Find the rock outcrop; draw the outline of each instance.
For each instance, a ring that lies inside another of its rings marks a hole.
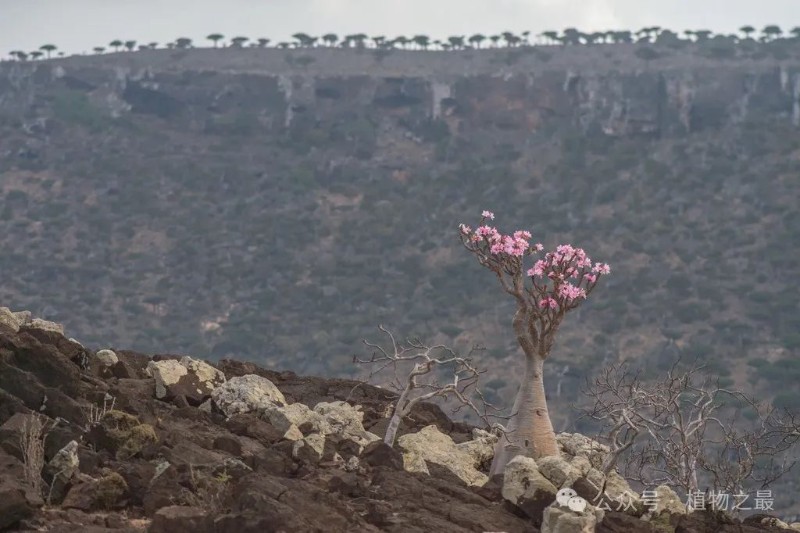
[[[433,404],[423,404],[402,424],[396,449],[385,444],[371,429],[384,428],[393,398],[384,390],[362,384],[354,395],[354,382],[303,377],[265,370],[249,363],[225,360],[216,365],[194,360],[146,355],[119,349],[99,357],[52,329],[32,329],[0,323],[0,328],[0,529],[68,531],[95,530],[208,533],[223,531],[349,532],[353,531],[454,532],[483,531],[570,533],[574,531],[633,532],[665,531],[665,525],[685,531],[735,531],[712,516],[680,514],[679,503],[664,487],[665,508],[643,520],[627,513],[555,503],[558,490],[573,483],[575,503],[587,483],[603,485],[614,494],[629,489],[621,478],[603,476],[592,464],[602,459],[602,450],[581,435],[559,436],[566,453],[560,458],[534,459],[518,457],[510,462],[503,481],[486,479],[495,435],[451,421]],[[45,422],[40,448],[22,449],[19,438],[34,419]],[[743,532],[775,530],[777,522],[764,516],[758,523],[734,524]],[[42,469],[32,477],[26,467],[39,461]],[[165,394],[155,394],[159,381]]]

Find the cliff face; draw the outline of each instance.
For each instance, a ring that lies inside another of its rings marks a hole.
[[[454,234],[459,222],[473,223],[482,209],[494,209],[503,230],[526,226],[547,246],[566,241],[585,247],[596,260],[611,262],[614,274],[565,325],[547,381],[554,403],[573,401],[584,376],[604,360],[648,356],[655,371],[680,352],[710,361],[724,378],[747,388],[763,386],[762,378],[785,380],[788,402],[800,369],[786,366],[800,346],[796,285],[790,281],[798,272],[797,162],[800,158],[800,47],[789,42],[780,54],[754,53],[716,60],[701,49],[664,50],[644,61],[635,46],[557,47],[443,53],[336,50],[162,50],[0,66],[0,189],[3,195],[0,268],[6,280],[0,290],[2,302],[63,322],[84,342],[110,341],[143,350],[165,349],[216,358],[230,355],[310,373],[351,374],[350,355],[381,321],[400,333],[461,345],[484,343],[494,398],[514,390],[516,351],[509,325],[514,303],[503,298],[492,277],[461,252]]]
[[[395,51],[386,59],[366,51],[324,50],[296,52],[240,50],[154,51],[98,57],[78,57],[34,65],[5,63],[0,71],[0,108],[7,117],[35,115],[36,95],[55,87],[89,93],[98,109],[116,118],[131,113],[151,114],[164,118],[183,118],[180,125],[236,110],[253,114],[266,129],[275,132],[307,119],[330,122],[352,113],[390,118],[445,119],[472,130],[492,126],[528,135],[547,127],[572,122],[586,132],[599,132],[615,136],[646,134],[674,136],[741,123],[751,117],[768,115],[800,126],[800,58],[715,61],[684,52],[649,62],[632,57],[628,46],[608,46],[609,51],[555,49],[510,52],[493,50],[420,54]]]

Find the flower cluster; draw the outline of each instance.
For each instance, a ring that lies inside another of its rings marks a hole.
[[[491,220],[494,219],[494,213],[487,211],[483,211],[481,225],[473,232],[469,225],[461,224],[459,226],[461,234],[467,237],[470,242],[478,244],[486,243],[490,254],[498,256],[506,255],[513,257],[523,257],[526,253],[530,253],[542,250],[542,245],[538,243],[531,246],[530,241],[532,236],[529,231],[519,230],[510,235],[504,235],[497,230],[497,228],[485,224],[487,219]]]
[[[555,251],[547,253],[525,272],[532,280],[534,288],[530,292],[539,308],[546,310],[554,310],[568,306],[577,300],[586,298],[588,293],[598,281],[599,277],[610,273],[610,267],[604,263],[593,263],[584,250],[568,244],[563,244],[556,247]],[[470,250],[487,258],[491,255],[497,264],[516,265],[508,274],[521,267],[521,262],[505,263],[506,259],[519,258],[544,250],[540,243],[530,245],[532,236],[529,231],[519,230],[507,235],[500,233],[496,228],[486,224],[487,219],[494,220],[494,213],[483,210],[481,224],[474,232],[469,226],[463,224],[459,226],[463,241]],[[521,276],[522,270],[516,270]]]

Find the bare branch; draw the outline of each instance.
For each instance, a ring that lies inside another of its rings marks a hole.
[[[716,490],[741,491],[745,482],[754,481],[765,487],[787,473],[795,464],[788,453],[800,439],[797,421],[789,412],[780,416],[769,406],[764,406],[742,392],[725,388],[702,372],[703,366],[694,364],[686,370],[680,370],[677,361],[660,380],[646,384],[624,363],[607,367],[582,392],[592,400],[591,408],[584,409],[583,417],[598,421],[602,426],[600,439],[607,442],[611,451],[602,469],[607,473],[619,465],[627,477],[650,487],[663,483],[682,488],[688,493],[698,490],[700,477]],[[746,409],[751,411],[750,422],[741,419],[741,412]]]
[[[398,396],[384,440],[388,445],[393,445],[400,422],[410,413],[414,406],[420,402],[438,398],[454,400],[457,404],[455,412],[465,407],[476,414],[490,429],[497,427],[492,418],[507,418],[496,415],[501,410],[486,402],[478,387],[480,376],[486,371],[478,370],[472,363],[472,355],[483,348],[475,345],[465,357],[459,356],[454,350],[444,345],[429,346],[417,339],[409,339],[403,344],[398,344],[391,332],[380,325],[380,329],[388,338],[391,349],[385,349],[379,345],[364,340],[364,344],[373,349],[370,359],[362,359],[354,356],[354,363],[371,365],[368,382],[388,368],[392,368],[393,378],[389,383],[397,392]],[[405,377],[401,379],[401,372]]]

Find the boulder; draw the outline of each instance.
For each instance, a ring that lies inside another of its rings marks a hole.
[[[149,533],[211,533],[215,530],[213,519],[206,510],[199,507],[181,506],[169,506],[160,508],[154,515],[150,526],[148,530]]]
[[[604,511],[587,504],[585,508],[581,511],[577,511],[573,510],[569,507],[559,505],[555,503],[546,508],[543,513],[543,518],[541,528],[541,533],[594,533],[597,525],[603,521]]]
[[[315,432],[325,434],[332,433],[327,423],[321,415],[313,411],[307,406],[301,403],[288,404],[290,405],[280,406],[273,404],[266,407],[262,412],[262,416],[277,429],[284,434],[294,429],[302,427],[305,433]]]
[[[36,494],[34,490],[25,481],[25,467],[22,462],[11,456],[0,451],[0,531],[4,531],[11,526],[22,520],[32,516],[37,508],[44,504],[40,494]]]
[[[20,327],[30,324],[32,320],[32,312],[25,310],[24,311],[12,312],[12,314],[15,319]]]
[[[602,468],[603,463],[610,453],[609,447],[578,433],[559,433],[556,438],[561,452],[570,458],[578,456],[583,456],[587,458],[592,466],[596,468]]]
[[[292,449],[292,457],[297,460],[313,464],[317,464],[322,460],[325,449],[325,445],[326,441],[325,436],[318,433],[313,433],[294,442]]]
[[[98,449],[104,449],[110,451],[120,460],[128,459],[138,454],[148,445],[158,442],[158,438],[153,427],[148,424],[143,424],[134,416],[118,410],[110,410],[98,423],[91,427],[87,435],[87,441]]]
[[[4,325],[10,328],[15,332],[18,332],[21,324],[19,320],[15,314],[11,312],[9,308],[5,307],[0,307],[0,324]]]
[[[363,413],[356,407],[352,406],[346,402],[340,401],[333,402],[320,402],[314,408],[314,412],[322,416],[325,423],[326,434],[334,434],[343,439],[349,439],[363,446],[381,439],[378,436],[365,430],[363,426]]]
[[[234,377],[218,387],[210,394],[214,405],[228,417],[249,412],[258,411],[275,406],[285,406],[287,403],[282,393],[269,379],[257,375],[252,374]]]
[[[668,519],[665,523],[654,524],[653,522],[643,520],[621,512],[611,511],[606,511],[602,521],[596,528],[596,533],[671,533],[675,530],[674,526],[670,526]],[[684,533],[689,533],[689,531],[684,531]]]
[[[761,513],[745,517],[742,522],[746,525],[763,526],[787,530],[790,529],[790,525],[778,518],[773,516]]]
[[[118,504],[128,489],[126,482],[120,474],[110,471],[106,471],[104,476],[98,479],[91,479],[71,487],[61,505],[64,508],[73,508],[87,512],[111,509]]]
[[[586,474],[581,476],[570,485],[578,494],[589,502],[595,505],[599,503],[601,496],[601,492],[606,481],[605,475],[597,469],[590,467]]]
[[[611,471],[606,477],[605,493],[614,503],[613,510],[620,511],[639,516],[641,516],[645,511],[643,503],[638,493],[632,489],[626,480],[619,474],[615,471]]]
[[[103,349],[96,352],[95,357],[100,366],[105,367],[111,367],[115,365],[119,362],[119,358],[115,352],[109,349]]]
[[[46,478],[49,483],[49,489],[46,491],[48,504],[60,502],[64,497],[73,477],[79,472],[80,462],[78,454],[78,443],[74,439],[58,451],[44,468]]]
[[[503,498],[516,506],[537,524],[541,524],[544,510],[555,501],[557,488],[539,472],[538,465],[534,459],[523,456],[517,456],[506,465],[503,479],[502,494]]]
[[[581,475],[566,460],[558,456],[548,456],[538,459],[536,462],[540,473],[558,488],[565,486],[570,486]]]
[[[26,323],[21,325],[35,329],[57,333],[63,336],[64,334],[64,329],[63,325],[50,321],[45,320],[38,318],[34,318]]]
[[[672,514],[686,514],[688,511],[685,500],[684,502],[673,489],[666,485],[660,485],[654,489],[655,495],[655,503],[650,514],[655,515],[665,512]]]
[[[580,455],[572,458],[569,463],[573,471],[580,476],[586,476],[593,467],[587,457]]]
[[[403,470],[404,466],[403,461],[403,455],[396,449],[381,441],[376,441],[366,446],[361,456],[361,463],[375,467],[386,467],[397,470]]]
[[[458,449],[468,454],[473,459],[473,466],[477,469],[487,469],[491,462],[494,456],[494,448],[498,440],[498,436],[478,428],[474,428],[472,432],[473,439],[457,445]]]
[[[156,388],[155,397],[162,400],[171,400],[178,397],[185,397],[189,405],[198,406],[211,396],[213,390],[226,381],[223,373],[207,363],[185,356],[179,361],[169,359],[158,361],[151,361],[147,367],[147,373],[155,379]]]
[[[440,432],[435,425],[425,426],[420,432],[403,435],[398,440],[398,446],[403,453],[404,467],[408,471],[431,474],[426,463],[433,463],[444,467],[468,485],[479,486],[485,484],[488,480],[487,476],[475,469],[473,456],[457,447],[451,437]]]
[[[75,440],[71,441],[60,450],[56,454],[47,465],[46,470],[51,476],[56,477],[66,482],[78,471],[80,464],[78,453],[78,444]]]

